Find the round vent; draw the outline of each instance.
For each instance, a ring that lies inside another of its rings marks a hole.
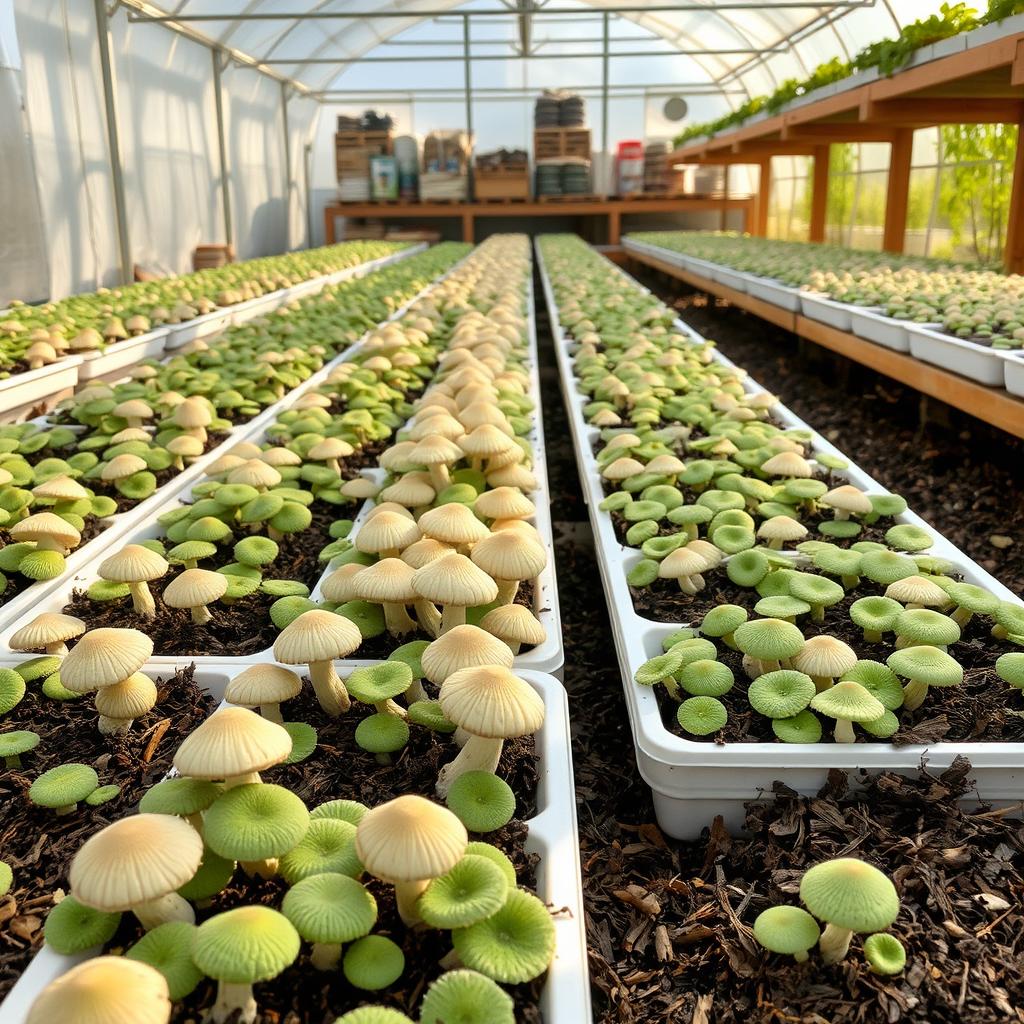
[[[667,99],[663,106],[663,115],[666,120],[674,122],[682,121],[686,116],[688,112],[688,106],[685,100],[679,96],[674,96]]]

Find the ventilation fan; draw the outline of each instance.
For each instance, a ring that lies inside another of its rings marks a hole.
[[[683,120],[686,116],[688,112],[688,106],[685,100],[679,96],[672,96],[666,100],[663,106],[662,112],[665,119],[672,122],[678,122]]]

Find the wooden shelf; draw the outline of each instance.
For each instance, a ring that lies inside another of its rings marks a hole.
[[[629,250],[628,257],[687,283],[764,319],[807,340],[841,354],[922,393],[935,398],[1015,436],[1024,438],[1024,401],[1011,395],[1005,390],[982,385],[956,374],[801,315],[755,298],[702,276],[691,273],[648,254]]]
[[[677,197],[625,200],[601,198],[581,201],[572,199],[561,201],[554,197],[506,204],[479,202],[417,202],[389,201],[385,203],[337,202],[327,204],[324,209],[325,237],[327,245],[336,242],[336,218],[343,217],[415,221],[432,218],[459,218],[462,222],[463,241],[475,241],[475,221],[477,217],[544,217],[595,216],[607,219],[609,244],[619,245],[622,214],[705,212],[717,211],[723,214],[736,209],[743,214],[745,227],[750,225],[753,200],[749,197],[681,196]]]

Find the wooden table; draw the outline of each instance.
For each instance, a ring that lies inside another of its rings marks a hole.
[[[1024,401],[999,388],[985,386],[904,353],[898,352],[754,297],[678,267],[651,255],[630,250],[627,257],[722,299],[814,343],[837,352],[922,393],[936,398],[979,419],[1016,436],[1024,438]]]
[[[608,244],[619,245],[622,214],[658,214],[717,211],[723,218],[728,211],[738,210],[743,214],[745,231],[749,224],[753,200],[749,197],[728,197],[705,195],[679,197],[626,199],[589,198],[515,201],[452,202],[387,201],[383,202],[336,202],[327,204],[324,209],[325,242],[330,245],[336,241],[336,218],[341,217],[416,221],[445,218],[461,220],[463,241],[475,242],[475,219],[481,217],[522,218],[582,216],[606,218]]]

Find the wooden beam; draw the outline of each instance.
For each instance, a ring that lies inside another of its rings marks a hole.
[[[1021,37],[1016,44],[1016,50],[1013,62],[1011,66],[1011,85],[1017,87],[1024,87],[1024,37]]]
[[[815,148],[813,161],[812,196],[808,238],[810,242],[824,242],[825,238],[830,158],[830,146],[824,145]]]
[[[1019,126],[1008,220],[1005,252],[1004,254],[1006,270],[1010,273],[1024,274],[1024,119]]]
[[[750,162],[759,162],[759,158],[766,156],[813,156],[814,145],[810,143],[768,140],[758,140],[756,141],[737,141],[732,144],[731,151],[733,155],[746,155],[755,158]]]
[[[760,162],[760,171],[756,197],[756,203],[753,221],[751,228],[751,234],[757,237],[766,237],[767,233],[769,207],[771,187],[771,157],[765,157]]]
[[[883,235],[883,250],[902,254],[904,249],[914,131],[910,128],[902,128],[897,131],[892,144],[889,167],[885,216]]]
[[[1024,116],[1024,100],[999,98],[967,98],[874,100],[869,93],[862,101],[859,108],[859,121],[876,126],[923,127],[944,124],[991,124],[1018,123]]]
[[[610,208],[608,215],[608,244],[615,246],[619,245],[621,241],[621,216],[620,211],[616,208]]]
[[[782,130],[781,135],[782,141],[801,142],[813,144],[830,143],[868,143],[872,142],[891,143],[893,135],[893,128],[853,122],[825,122],[799,125],[787,125]]]

